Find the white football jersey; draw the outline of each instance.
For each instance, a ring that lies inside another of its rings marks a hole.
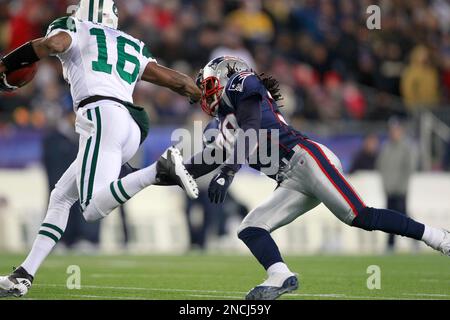
[[[53,35],[60,32],[65,32],[71,36],[72,40],[71,46],[63,53],[57,55],[62,64],[64,77],[71,87],[71,92],[75,107],[83,100],[91,96],[97,95],[117,98],[129,102],[133,102],[132,95],[137,82],[141,77],[148,63],[157,61],[151,55],[146,45],[141,41],[121,31],[106,27],[102,25],[86,21],[82,21],[72,17],[64,17],[54,21],[48,28],[47,36]]]

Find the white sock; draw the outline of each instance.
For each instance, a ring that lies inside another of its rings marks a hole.
[[[59,191],[55,189],[51,194],[47,214],[44,221],[34,242],[31,251],[25,260],[21,265],[28,273],[34,276],[42,263],[52,250],[56,244],[61,238],[66,228],[68,219],[69,217],[70,209],[77,199],[70,199],[65,195],[61,195]]]
[[[50,253],[56,244],[57,243],[48,237],[38,234],[33,244],[33,246],[29,254],[25,260],[21,265],[28,273],[34,277],[38,269],[42,263]]]
[[[278,273],[291,273],[291,272],[285,263],[281,262],[277,262],[269,267],[267,270],[268,275],[270,276],[271,274]]]
[[[130,197],[134,197],[133,196],[147,187],[155,183],[157,170],[156,169],[156,162],[150,166],[137,171],[128,175],[122,179],[123,186],[126,191]]]
[[[438,249],[440,244],[441,244],[445,236],[445,232],[441,229],[436,228],[425,225],[425,228],[424,233],[422,237],[422,242],[423,240],[426,244],[435,249]]]
[[[90,203],[86,208],[83,214],[87,221],[95,221],[105,217],[116,208],[130,199],[135,195],[147,187],[155,183],[156,177],[156,163],[148,167],[142,169],[130,174],[123,178],[115,181],[95,194]]]

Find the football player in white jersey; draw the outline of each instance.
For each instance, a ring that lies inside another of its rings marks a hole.
[[[192,199],[198,196],[197,185],[183,165],[181,155],[177,149],[169,148],[157,163],[118,179],[122,165],[131,159],[147,135],[149,124],[146,112],[133,104],[132,94],[138,79],[166,87],[197,102],[202,94],[193,80],[188,76],[162,66],[157,63],[144,43],[123,32],[118,30],[118,10],[113,0],[81,0],[74,16],[59,18],[51,24],[45,37],[31,41],[2,58],[0,64],[0,90],[9,91],[17,89],[7,83],[5,73],[17,70],[50,56],[57,56],[62,63],[64,76],[69,83],[77,116],[76,130],[79,134],[79,152],[76,159],[56,185],[50,196],[47,214],[29,254],[23,263],[8,276],[0,277],[0,296],[22,296],[28,292],[38,269],[63,234],[66,227],[71,206],[79,199],[86,221],[93,221],[106,217],[111,211],[145,188],[156,183],[164,177],[173,177]]]

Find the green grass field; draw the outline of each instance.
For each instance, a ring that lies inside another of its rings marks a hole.
[[[242,299],[250,288],[262,282],[266,274],[250,256],[197,255],[190,254],[182,256],[80,256],[73,255],[52,256],[45,262],[37,276],[32,289],[26,297],[28,299],[115,299],[119,300],[134,299],[157,299],[174,300],[197,299],[205,300],[220,299]],[[450,299],[450,258],[438,255],[395,255],[391,256],[291,256],[286,259],[292,270],[299,273],[301,288],[293,294],[285,295],[281,299]],[[66,285],[69,276],[66,271],[69,265],[78,265],[81,270],[81,290],[69,290]],[[368,276],[367,269],[369,265],[378,265],[381,270],[381,289],[369,290],[366,284]],[[0,254],[0,273],[5,274],[11,272],[11,267],[20,263],[24,256]]]

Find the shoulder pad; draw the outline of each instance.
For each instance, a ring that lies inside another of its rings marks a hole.
[[[50,24],[47,31],[47,35],[51,33],[52,31],[60,29],[61,30],[65,30],[73,32],[76,32],[76,23],[74,18],[69,16],[65,16],[67,17],[62,17],[57,19]]]
[[[257,78],[253,72],[246,71],[235,74],[232,77],[228,82],[227,87],[226,86],[227,91],[232,91],[243,92],[245,83],[248,78],[252,79],[250,78]]]
[[[226,87],[225,92],[226,98],[224,99],[227,104],[231,107],[235,108],[235,106],[239,104],[240,101],[248,97],[255,95],[260,95],[262,98],[267,91],[263,85],[260,80],[253,72],[246,71],[237,74],[232,77],[229,81]]]

